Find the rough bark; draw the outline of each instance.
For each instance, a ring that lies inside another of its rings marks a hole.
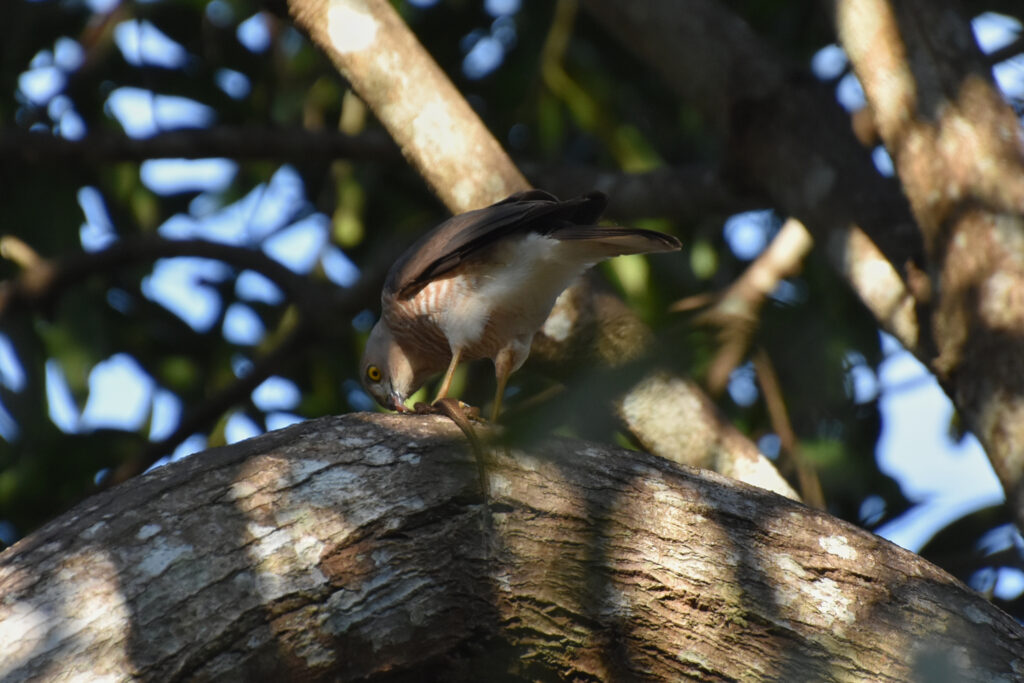
[[[443,417],[355,414],[316,420],[173,463],[92,498],[0,555],[0,679],[47,680],[76,677],[213,680],[753,680],[905,681],[939,666],[954,680],[1017,680],[1024,672],[1024,628],[961,584],[922,559],[849,524],[762,490],[633,451],[568,440],[550,440],[526,452],[492,449],[475,461],[455,425]]]
[[[512,192],[530,187],[506,153],[388,3],[383,0],[289,0],[289,6],[297,21],[329,56],[397,142],[407,158],[454,214],[496,202]],[[559,300],[555,310],[535,340],[532,352],[550,363],[572,358],[612,365],[641,356],[651,333],[618,299],[595,294],[587,287],[573,286]],[[750,482],[793,497],[795,492],[754,445],[730,427],[726,433],[715,439],[714,456],[709,448],[686,454],[674,448],[672,458],[695,463],[715,463],[736,476],[754,475]],[[673,415],[671,425],[695,425],[702,433],[713,433],[727,425],[696,385],[679,378],[676,405],[689,409]],[[626,419],[626,426],[643,443],[654,443],[655,436],[640,431],[653,422]],[[708,439],[681,439],[680,444],[707,445]]]
[[[889,151],[924,238],[927,282],[920,295],[932,313],[924,322],[930,327],[936,351],[926,360],[965,419],[965,423],[981,442],[1006,492],[1020,528],[1024,528],[1024,328],[1024,141],[1019,120],[999,93],[971,33],[970,25],[946,2],[864,0],[837,2],[839,35],[865,91],[878,130]]]

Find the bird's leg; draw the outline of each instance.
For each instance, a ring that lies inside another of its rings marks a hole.
[[[499,414],[504,393],[510,376],[518,366],[522,364],[521,360],[517,359],[517,346],[513,343],[500,350],[494,359],[495,372],[497,381],[497,389],[491,413],[491,421],[496,422]],[[525,352],[528,353],[528,345]],[[525,354],[521,357],[525,360]]]
[[[452,381],[453,376],[462,354],[461,348],[453,350],[452,358],[444,376],[441,386],[435,399],[434,403],[446,397]]]
[[[491,422],[496,422],[499,414],[503,396],[511,372],[504,372],[497,375],[497,389],[493,404],[490,418]]]

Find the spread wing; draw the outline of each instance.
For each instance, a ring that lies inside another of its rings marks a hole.
[[[595,192],[563,202],[549,193],[539,190],[531,190],[514,194],[491,206],[457,215],[442,223],[411,246],[395,263],[390,270],[384,286],[385,290],[403,298],[412,296],[433,279],[451,270],[475,253],[509,237],[531,233],[550,234],[558,229],[585,223],[595,223],[605,208],[607,200],[603,193]]]

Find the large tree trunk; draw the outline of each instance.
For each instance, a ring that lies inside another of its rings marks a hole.
[[[64,677],[224,680],[355,679],[398,680],[628,680],[637,679],[905,681],[939,667],[954,680],[1009,680],[1021,677],[1024,630],[1007,616],[927,561],[848,524],[773,494],[709,473],[686,469],[645,454],[578,441],[552,440],[523,450],[494,447],[475,459],[454,424],[441,417],[357,414],[319,419],[168,465],[87,501],[0,555],[0,679],[55,680]]]
[[[1024,334],[1024,140],[1019,119],[1000,94],[976,44],[969,23],[959,16],[953,3],[916,0],[845,0],[836,3],[839,35],[867,97],[876,127],[887,147],[924,239],[926,277],[917,296],[935,347],[926,361],[957,407],[965,425],[979,438],[1004,488],[1019,529],[1024,529]]]

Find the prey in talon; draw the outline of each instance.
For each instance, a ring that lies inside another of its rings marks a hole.
[[[525,363],[534,336],[549,315],[557,297],[586,269],[606,259],[621,255],[675,251],[681,247],[677,238],[650,230],[596,225],[608,202],[604,194],[596,191],[564,202],[539,189],[514,194],[489,207],[456,215],[436,227],[408,249],[390,269],[381,294],[382,316],[370,333],[361,365],[362,384],[382,407],[406,412],[405,400],[433,376],[444,373],[434,404],[447,397],[455,369],[461,362],[489,358],[494,363],[497,385],[490,418],[496,421],[509,376]]]
[[[447,415],[458,414],[464,417],[468,420],[475,421],[484,422],[483,418],[481,418],[479,408],[472,406],[452,397],[439,398],[433,403],[418,402],[414,404],[413,413],[425,415],[432,414],[442,414]]]

